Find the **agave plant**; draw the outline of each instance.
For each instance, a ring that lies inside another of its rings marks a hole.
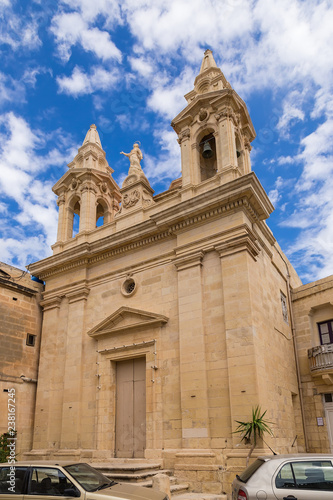
[[[252,409],[252,418],[249,422],[235,421],[239,424],[237,428],[233,433],[238,433],[242,434],[241,441],[243,441],[247,444],[252,443],[251,447],[248,454],[246,461],[246,466],[248,466],[249,460],[254,449],[257,443],[258,438],[263,438],[263,435],[266,433],[273,435],[271,428],[269,426],[272,422],[264,419],[267,409],[261,415],[261,409],[258,404],[256,407]]]

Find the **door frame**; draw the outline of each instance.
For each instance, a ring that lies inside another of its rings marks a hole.
[[[154,339],[130,345],[110,348],[99,352],[98,363],[100,378],[100,387],[97,397],[97,422],[96,439],[97,449],[103,454],[114,457],[116,456],[115,430],[116,418],[116,362],[123,361],[139,357],[145,357],[146,361],[146,442],[145,458],[150,458],[156,448],[162,449],[163,445],[163,437],[160,433],[156,434],[157,422],[162,422],[162,409],[158,410],[154,403],[156,399],[155,395],[156,363],[156,349],[157,341]],[[148,413],[147,408],[151,408]]]
[[[333,453],[333,422],[331,426],[329,418],[329,413],[333,413],[333,393],[332,395],[332,402],[325,402],[325,397],[323,394],[323,400],[325,413],[325,417],[327,430],[328,438],[330,446],[331,453]]]

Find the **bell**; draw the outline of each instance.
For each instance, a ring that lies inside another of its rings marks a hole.
[[[208,141],[204,143],[203,150],[202,154],[203,158],[208,159],[212,158],[214,153]]]

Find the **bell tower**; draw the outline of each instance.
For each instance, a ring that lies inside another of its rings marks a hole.
[[[57,242],[53,247],[54,253],[61,251],[63,243],[71,239],[73,235],[74,215],[79,216],[79,228],[78,235],[96,229],[96,221],[102,216],[104,224],[112,221],[119,208],[121,198],[120,189],[112,177],[113,171],[107,162],[105,152],[102,148],[100,138],[94,123],[88,131],[82,145],[79,149],[77,154],[72,162],[68,164],[69,170],[53,187],[53,191],[58,197],[57,203],[59,207]]]
[[[188,103],[187,107],[173,120],[171,124],[178,135],[178,141],[181,147],[182,183],[183,188],[196,186],[214,177],[219,184],[223,184],[250,172],[251,168],[250,158],[251,142],[255,137],[255,131],[248,112],[245,103],[231,87],[222,72],[217,66],[211,50],[206,49],[199,73],[194,82],[194,89],[184,96]]]

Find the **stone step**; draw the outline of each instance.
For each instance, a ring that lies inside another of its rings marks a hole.
[[[136,473],[140,471],[143,472],[155,471],[156,474],[161,468],[161,463],[153,462],[155,463],[145,462],[124,462],[114,461],[116,462],[101,463],[89,464],[93,467],[98,470],[102,473],[120,473],[125,471],[128,473]]]
[[[178,500],[181,494],[187,494],[185,493],[188,489],[189,488],[189,484],[185,483],[182,483],[178,484],[171,484],[170,486],[170,490],[172,497],[176,496]]]
[[[187,483],[178,484],[178,479],[174,476],[172,471],[167,469],[161,469],[161,463],[153,462],[149,462],[141,460],[136,461],[132,459],[125,461],[121,461],[118,459],[114,459],[106,463],[95,463],[90,465],[101,472],[107,477],[118,482],[129,483],[135,483],[151,489],[154,475],[161,473],[169,476],[170,482],[170,489],[172,497],[176,495],[178,500],[178,496],[188,490],[189,486]]]
[[[200,493],[187,492],[183,493],[177,494],[172,494],[172,498],[174,498],[174,500],[227,500],[227,494],[223,494],[217,495],[219,494]]]
[[[142,472],[125,472],[122,470],[121,472],[108,470],[108,471],[103,470],[99,469],[103,474],[110,479],[122,482],[140,482],[140,484],[148,478],[151,478],[158,473],[162,473],[171,476],[172,472],[171,470],[165,470],[157,469],[148,471],[146,470]]]
[[[148,487],[152,487],[152,479],[148,480],[147,480],[137,483],[141,486]],[[175,476],[169,476],[170,484],[171,486],[176,484],[178,480],[177,479]]]

